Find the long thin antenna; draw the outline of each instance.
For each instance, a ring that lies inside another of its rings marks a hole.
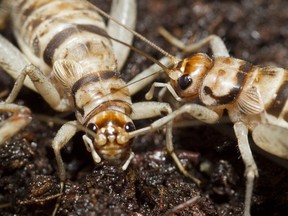
[[[143,41],[147,44],[149,45],[160,52],[164,55],[170,58],[171,58],[171,60],[176,62],[177,61],[175,57],[164,50],[158,46],[154,43],[149,40],[148,39],[137,32],[129,28],[121,23],[117,20],[112,17],[108,14],[96,6],[92,4],[96,11],[105,17],[111,20],[124,28],[128,31],[132,33],[137,37]]]
[[[144,56],[148,59],[155,63],[165,71],[169,71],[170,69],[166,66],[161,63],[161,62],[145,52],[144,52],[140,49],[136,47],[132,46],[131,45],[117,39],[109,35],[105,35],[107,34],[103,35],[103,36],[108,37],[112,40],[113,40],[119,43],[129,47],[129,48],[138,53]],[[173,56],[173,60],[176,60],[175,56],[174,58]],[[172,66],[172,63],[171,64]]]

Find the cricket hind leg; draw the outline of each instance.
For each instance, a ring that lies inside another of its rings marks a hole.
[[[129,28],[135,30],[137,11],[137,4],[135,0],[113,0],[111,8],[110,16],[117,20],[124,25]],[[107,32],[110,36],[115,37],[117,36],[117,39],[131,45],[133,40],[133,33],[130,32],[112,20],[110,20],[109,19]],[[114,51],[116,59],[117,59],[118,69],[121,70],[129,54],[130,48],[117,42],[113,40],[112,41],[113,51]]]

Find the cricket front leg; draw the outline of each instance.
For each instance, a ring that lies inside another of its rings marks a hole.
[[[60,181],[60,194],[62,194],[64,189],[64,183],[66,179],[66,173],[64,163],[61,154],[61,150],[75,134],[76,133],[78,129],[77,124],[78,126],[77,121],[71,121],[66,123],[59,129],[52,143],[52,147],[54,151],[55,157],[57,162],[58,170],[58,174]],[[52,215],[55,216],[60,205],[60,197],[59,197],[56,204]]]
[[[153,131],[158,129],[162,127],[168,123],[168,122],[172,121],[177,117],[185,113],[186,113],[195,118],[203,122],[210,124],[212,124],[218,121],[221,116],[222,113],[220,111],[219,113],[204,106],[196,104],[186,104],[172,112],[168,112],[168,115],[165,116],[159,119],[154,122],[149,126],[142,129],[136,131],[139,131],[137,135],[146,133],[146,132],[150,130]],[[160,110],[154,110],[151,108],[152,110],[151,112],[160,113],[158,116],[161,114],[161,106],[165,107],[166,106],[170,108],[170,105],[164,105],[168,103],[157,102],[141,102],[143,103],[148,104],[146,106],[143,104],[141,108],[141,104],[139,108],[141,111],[142,109],[142,116],[144,116],[144,112],[148,110],[147,106],[151,103],[151,107],[152,107],[153,103],[156,104],[155,107],[159,109]],[[142,103],[136,103],[132,105],[135,106]],[[158,105],[155,103],[159,103],[161,105]],[[144,131],[140,133],[140,130]],[[137,132],[133,132],[131,133],[135,133]]]
[[[161,89],[158,95],[158,100],[161,101],[162,101],[165,94],[167,90],[169,91],[176,101],[181,102],[183,101],[183,99],[177,95],[176,91],[174,89],[170,84],[169,82],[167,83],[154,82],[151,86],[150,90],[145,94],[145,96],[146,100],[150,100],[152,99],[154,94],[155,88],[161,88]]]
[[[5,120],[0,123],[0,146],[6,141],[11,138],[15,135],[22,129],[31,122],[32,118],[31,117],[31,113],[29,109],[27,107],[15,104],[7,104],[3,102],[0,102],[0,110],[1,114],[3,112],[12,113],[12,116]]]
[[[139,102],[141,103],[136,103],[132,105],[133,112],[132,119],[141,119],[154,117],[164,115],[162,114],[168,115],[156,121],[149,126],[135,131],[130,133],[131,137],[148,133],[163,128],[165,125],[166,129],[166,147],[169,154],[170,154],[181,173],[182,173],[187,177],[191,179],[198,185],[200,185],[201,181],[189,173],[184,167],[176,154],[174,150],[172,130],[173,128],[173,119],[178,115],[174,115],[170,106],[168,103],[156,102]]]
[[[163,127],[166,125],[166,146],[168,151],[178,167],[181,172],[186,176],[192,179],[196,184],[200,185],[200,180],[189,174],[185,168],[184,168],[176,154],[175,155],[172,139],[172,130],[173,126],[172,122],[176,117],[186,113],[199,120],[211,124],[216,122],[220,119],[221,114],[214,111],[203,106],[195,104],[187,104],[172,112],[171,107],[167,103],[153,102],[144,102],[140,103],[133,104],[134,115],[137,115],[137,113],[140,113],[141,118],[145,118],[145,113],[148,117],[147,118],[153,117],[151,113],[158,114],[154,116],[160,116],[165,110],[168,115],[165,116],[157,120],[147,127],[140,129],[130,133],[131,138],[132,137],[148,133],[154,131]]]
[[[141,72],[128,82],[127,86],[131,95],[134,95],[148,85],[152,83],[164,72],[162,68],[157,64],[153,64],[148,68]],[[160,59],[159,62],[167,67],[169,67],[173,65],[173,63],[170,58],[166,57],[164,57]]]

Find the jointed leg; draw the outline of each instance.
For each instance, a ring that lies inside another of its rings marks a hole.
[[[187,104],[172,112],[170,105],[166,103],[158,102],[140,102],[132,105],[133,113],[131,117],[135,120],[149,118],[159,116],[166,112],[169,114],[157,120],[150,125],[144,128],[131,132],[130,133],[130,137],[134,137],[136,136],[145,134],[149,132],[152,132],[161,128],[174,119],[182,114],[187,113],[193,117],[203,122],[211,124],[216,122],[219,118],[219,114],[210,109],[200,105],[194,104]]]
[[[188,113],[192,116],[202,121],[209,123],[213,123],[219,119],[219,115],[215,112],[205,107],[195,104],[188,104],[183,106],[177,110],[173,112],[168,104],[164,103],[156,102],[143,102],[134,104],[133,105],[134,116],[131,117],[134,119],[140,119],[152,117],[161,115],[164,111],[169,114],[154,122],[149,126],[135,131],[130,133],[131,138],[132,137],[154,131],[161,128],[166,124],[166,146],[168,151],[178,167],[181,172],[186,176],[191,178],[195,183],[200,184],[200,181],[188,173],[183,166],[174,151],[172,139],[172,126],[173,128],[172,122],[174,118],[184,113]]]
[[[254,181],[255,177],[258,177],[258,170],[251,151],[248,140],[248,130],[247,126],[243,123],[239,122],[234,124],[234,129],[238,142],[238,146],[243,160],[245,165],[245,174],[247,182],[246,183],[245,201],[244,206],[244,216],[249,216],[250,214],[251,203],[253,188]]]
[[[15,84],[10,94],[5,102],[8,103],[12,103],[15,99],[24,84],[31,89],[37,91],[46,101],[53,108],[58,111],[65,111],[70,108],[66,101],[62,99],[60,94],[47,77],[35,66],[30,64],[20,51],[4,37],[0,35],[0,66],[8,72],[12,77],[16,79]],[[25,80],[27,75],[30,79]]]
[[[201,181],[189,173],[188,172],[184,167],[176,154],[174,150],[174,148],[172,138],[173,138],[172,133],[173,126],[172,121],[171,121],[167,123],[166,128],[166,147],[168,152],[171,156],[176,164],[181,173],[185,174],[183,175],[191,179],[200,187]]]
[[[52,143],[52,147],[54,151],[55,157],[57,162],[59,177],[61,182],[60,185],[60,195],[63,191],[64,187],[64,182],[66,179],[66,173],[60,150],[65,146],[70,139],[74,136],[78,129],[77,128],[77,121],[71,121],[66,123],[59,129]],[[58,199],[52,215],[56,214],[60,204]]]
[[[26,76],[30,76],[29,77],[38,91],[38,92],[53,109],[59,111],[64,111],[68,109],[69,109],[69,104],[65,103],[65,100],[62,99],[58,91],[57,90],[49,80],[38,68],[33,65],[29,65],[25,66],[21,73],[19,75],[10,94],[6,100],[5,103],[10,103],[14,101],[22,87],[24,83]]]
[[[0,146],[7,140],[15,135],[19,131],[25,127],[25,126],[31,122],[31,114],[30,110],[26,107],[14,104],[5,104],[4,102],[0,102],[0,112],[8,112],[12,113],[12,116],[0,123]]]
[[[153,102],[142,102],[133,104],[133,109],[134,111],[132,117],[133,119],[140,119],[158,116],[161,115],[162,110],[166,109],[166,110],[170,109],[169,114],[166,116],[159,119],[154,122],[149,126],[135,131],[130,133],[132,137],[142,135],[150,131],[154,131],[162,127],[174,119],[182,114],[187,113],[193,117],[203,122],[211,124],[216,122],[219,118],[219,114],[210,109],[200,105],[194,104],[186,104],[176,110],[172,112],[170,107],[167,103]],[[155,115],[148,114],[154,112]],[[138,118],[136,115],[140,115],[140,118]],[[151,111],[147,110],[151,108]],[[137,114],[138,111],[141,114]],[[148,117],[145,117],[146,113]]]
[[[172,138],[173,138],[172,133],[173,126],[173,122],[171,121],[165,121],[161,122],[161,119],[166,118],[164,117],[159,120],[158,119],[159,125],[158,123],[154,124],[155,122],[149,126],[135,131],[133,135],[137,135],[153,131],[162,128],[165,124],[166,126],[166,147],[168,152],[171,156],[176,164],[178,168],[185,176],[190,178],[198,185],[200,185],[200,180],[196,178],[187,172],[187,171],[183,166],[178,157],[175,153],[174,150]],[[155,102],[141,102],[139,103],[133,104],[133,110],[135,115],[132,116],[132,119],[140,119],[153,117],[161,115],[164,113],[172,114],[172,109],[171,109],[169,104],[165,103]]]
[[[159,76],[163,71],[159,65],[155,64],[153,64],[153,65],[141,72],[128,82],[128,88],[131,95],[133,95],[140,91],[141,90],[146,86],[153,82],[155,79],[159,77]],[[162,64],[168,67],[170,66],[172,62],[170,61],[172,60],[167,57],[163,57],[163,58],[159,60]]]
[[[155,117],[163,115],[166,115],[172,112],[170,105],[168,103],[156,102],[153,101],[149,102],[140,102],[132,104],[132,108],[133,112],[132,111],[131,117],[133,120],[137,120]],[[163,123],[162,127],[164,125]]]
[[[158,96],[159,96],[159,100],[161,101],[166,90],[168,90],[177,101],[180,102],[182,101],[182,98],[178,96],[174,89],[173,88],[169,83],[166,83],[154,82],[151,87],[149,91],[146,93],[145,97],[147,100],[151,100],[153,98],[154,92],[156,87],[161,88],[162,88]]]
[[[64,165],[60,152],[60,151],[75,134],[78,130],[77,123],[77,121],[71,121],[66,123],[59,129],[52,143],[52,147],[54,151],[58,167],[59,177],[62,183],[65,181],[66,177]]]
[[[193,43],[189,45],[185,44],[184,43],[173,36],[167,31],[163,28],[160,28],[159,31],[162,36],[172,44],[177,47],[184,51],[185,53],[189,53],[199,49],[204,46],[208,44],[210,44],[214,57],[221,57],[219,56],[225,57],[229,57],[229,53],[223,41],[219,36],[215,35],[210,35],[207,37],[196,43]]]
[[[21,72],[25,67],[25,66],[29,65],[29,62],[20,51],[19,49],[14,46],[11,42],[1,35],[0,36],[0,66],[10,75],[15,79],[17,79],[17,78]],[[35,91],[37,91],[36,90],[33,84],[30,79],[26,79],[25,81],[25,85],[31,89]]]

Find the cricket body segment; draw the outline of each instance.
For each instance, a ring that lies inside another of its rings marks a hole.
[[[75,81],[84,76],[100,71],[117,70],[116,60],[111,47],[111,42],[106,38],[97,34],[97,32],[101,32],[106,33],[106,27],[101,16],[93,10],[92,6],[87,1],[67,0],[54,0],[50,1],[36,0],[20,0],[12,6],[12,17],[14,34],[22,51],[32,64],[36,66],[55,83],[54,85],[61,94],[62,97],[66,98],[66,102],[70,106],[65,106],[66,110],[73,110],[73,98],[70,92],[63,90],[67,86],[62,86],[57,76],[58,71],[52,70],[54,63],[58,60],[69,60],[77,62],[81,67],[73,73],[65,72],[62,77],[64,83],[73,80]]]
[[[106,27],[102,18],[93,8],[90,3],[85,1],[69,0],[23,0],[16,3],[12,4],[13,10],[12,19],[14,27],[14,33],[21,49],[27,57],[30,62],[37,67],[49,78],[59,93],[62,100],[60,105],[52,107],[59,111],[68,111],[73,110],[76,106],[76,116],[79,123],[86,127],[91,126],[93,123],[97,129],[95,138],[89,136],[93,144],[90,148],[90,151],[98,152],[100,156],[93,157],[96,162],[100,162],[102,157],[109,160],[124,159],[130,151],[130,142],[126,129],[128,124],[133,124],[129,116],[131,113],[131,101],[128,90],[125,87],[125,83],[120,77],[110,40],[105,37],[106,33]]]

